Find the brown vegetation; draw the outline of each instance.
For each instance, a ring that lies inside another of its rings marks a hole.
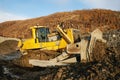
[[[19,37],[26,38],[30,37],[29,31],[29,27],[33,26],[37,24],[41,25],[45,25],[49,27],[52,31],[54,29],[56,25],[62,22],[64,23],[65,27],[65,28],[70,27],[78,28],[79,27],[83,34],[84,33],[91,31],[90,32],[96,28],[99,28],[104,31],[114,29],[118,29],[118,30],[107,32],[105,32],[104,37],[107,41],[107,47],[105,46],[100,46],[100,44],[98,42],[93,52],[97,58],[101,58],[101,60],[99,61],[87,63],[75,63],[70,65],[62,66],[51,67],[43,68],[33,67],[35,68],[24,68],[14,65],[12,61],[6,61],[0,60],[0,80],[119,80],[120,78],[120,52],[120,37],[119,39],[120,33],[120,12],[113,11],[107,10],[81,10],[83,11],[64,12],[60,13],[56,13],[48,16],[32,19],[21,21],[11,21],[5,22],[0,24],[0,35],[12,37]],[[0,50],[3,52],[0,52],[0,53],[4,53],[9,52],[12,50],[14,51],[17,44],[17,41],[9,41],[11,40],[3,42],[0,45]],[[113,38],[113,33],[116,36],[114,37]],[[30,56],[24,56],[27,57],[32,57]],[[7,69],[7,74],[6,72]]]
[[[61,12],[57,13],[42,17],[32,19],[17,21],[7,21],[9,22],[0,23],[0,35],[5,36],[13,37],[17,37],[26,38],[31,37],[29,27],[33,26],[37,24],[38,24],[42,26],[46,26],[50,27],[51,30],[53,30],[57,24],[61,23],[62,21],[65,26],[65,28],[70,27],[78,28],[79,27],[82,33],[84,33],[94,30],[95,28],[99,28],[104,31],[106,30],[113,29],[120,29],[120,12],[108,10],[94,9],[92,10],[78,10],[70,12]]]

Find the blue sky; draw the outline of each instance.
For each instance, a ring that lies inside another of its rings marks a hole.
[[[56,12],[71,11],[75,10],[90,9],[100,8],[104,9],[108,9],[120,11],[120,0],[0,0],[0,22],[2,22],[12,20],[20,20],[24,19],[33,18],[44,16],[55,13]]]

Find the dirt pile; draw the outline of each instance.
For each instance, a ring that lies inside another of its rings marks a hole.
[[[120,49],[119,45],[114,46],[110,46],[109,47],[109,43],[116,41],[116,40],[111,38],[111,40],[109,41],[108,45],[104,46],[100,46],[99,41],[96,46],[97,49],[94,50],[94,53],[98,53],[99,54],[103,49],[102,57],[102,59],[100,54],[101,61],[95,61],[87,63],[76,63],[65,66],[51,67],[43,68],[37,67],[31,68],[27,68],[19,67],[13,64],[12,61],[8,61],[0,60],[0,79],[3,80],[120,80]],[[114,31],[113,29],[113,32],[111,31],[105,33],[110,33],[112,34],[108,34],[106,39],[110,40],[109,39],[108,37],[111,35],[116,34],[120,31],[118,30]],[[119,40],[119,36],[118,39],[116,39]],[[99,56],[98,54],[97,57]],[[115,42],[114,44],[116,44]]]
[[[0,54],[6,54],[16,51],[17,46],[18,42],[19,41],[13,40],[7,40],[1,43],[0,44]]]
[[[87,63],[79,63],[73,64],[66,66],[61,67],[57,67],[53,69],[48,70],[48,73],[41,75],[40,76],[40,80],[57,80],[55,79],[63,80],[67,80],[65,79],[70,80],[118,80],[120,79],[119,75],[120,77],[120,50],[119,46],[109,47],[107,46],[109,45],[104,46],[100,46],[99,42],[98,41],[95,49],[93,52],[94,53],[99,55],[93,55],[97,58],[95,59],[100,59],[99,61],[95,60],[93,62]],[[101,54],[99,53],[102,52]]]
[[[112,30],[110,29],[120,29],[120,12],[118,11],[105,10],[99,9],[94,9],[92,10],[78,10],[70,12],[61,12],[57,13],[42,17],[31,19],[19,21],[10,21],[2,23],[0,23],[0,35],[5,36],[13,37],[17,37],[26,38],[31,37],[29,27],[33,26],[37,24],[41,25],[42,26],[46,26],[50,27],[51,30],[54,30],[56,26],[57,25],[62,22],[63,22],[63,23],[65,27],[66,28],[71,27],[75,28],[79,28],[80,29],[82,33],[90,32],[97,28],[99,28],[104,31],[108,30],[108,29]]]
[[[120,29],[116,30],[112,30],[105,32],[103,37],[105,37],[103,38],[107,40],[107,45],[110,47],[115,47],[120,46]]]
[[[47,60],[52,59],[56,56],[58,52],[54,51],[46,50],[26,50],[27,54],[28,52],[29,54],[21,56],[21,58],[13,60],[13,63],[16,65],[23,67],[34,67],[30,64],[29,63],[29,59],[34,59],[43,60]]]
[[[1,29],[0,35],[5,36],[16,37],[20,37],[25,38],[30,37],[30,34],[29,27],[37,24],[41,25],[45,25],[49,26],[51,30],[53,30],[57,24],[63,22],[65,28],[70,27],[78,28],[79,27],[82,33],[86,33],[90,31],[90,32],[96,28],[98,28],[104,31],[109,31],[105,33],[103,37],[109,42],[107,42],[107,46],[99,46],[99,43],[97,49],[94,50],[94,53],[98,53],[98,55],[93,55],[102,59],[101,60],[87,63],[77,63],[65,66],[55,67],[40,68],[36,67],[32,68],[25,68],[19,67],[13,64],[13,61],[9,60],[2,60],[2,58],[0,58],[0,80],[67,80],[65,79],[70,80],[119,80],[120,78],[120,31],[120,16],[119,18],[120,12],[113,11],[107,10],[84,10],[80,11],[66,12],[60,13],[56,13],[48,16],[32,19],[21,21],[13,21],[5,22],[0,24],[0,31]],[[17,45],[17,41],[12,40],[8,40],[1,43],[0,44],[0,53],[5,54],[9,53],[14,51]],[[99,50],[103,50],[103,52],[101,56],[99,57],[99,51]],[[104,49],[99,49],[102,47],[104,47]],[[31,56],[27,56],[25,57],[29,57]],[[112,30],[113,28],[114,30],[114,31]]]
[[[106,50],[106,54],[104,56],[101,60],[101,62],[84,63],[81,64],[81,63],[72,64],[68,66],[59,67],[53,68],[48,69],[47,72],[48,73],[42,74],[40,76],[40,80],[57,80],[55,79],[62,80],[67,80],[65,79],[70,80],[118,80],[120,79],[119,75],[120,77],[120,55],[119,53],[115,53],[115,50],[112,48],[107,48]]]
[[[13,65],[9,60],[9,62],[4,61],[0,61],[0,65],[3,65],[0,67],[1,73],[0,71],[1,76],[0,74],[0,79],[2,80],[6,79],[4,80],[67,80],[65,79],[70,80],[118,80],[120,79],[119,75],[120,77],[120,54],[115,52],[117,51],[113,48],[106,48],[105,53],[106,51],[106,53],[103,58],[102,58],[100,62],[81,63],[77,63],[65,66],[56,67],[40,68],[37,67],[33,68],[23,68]],[[8,70],[7,71],[7,72],[4,71]]]

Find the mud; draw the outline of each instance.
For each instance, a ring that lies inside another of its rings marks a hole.
[[[120,55],[117,53],[115,53],[113,48],[109,49],[110,48],[106,49],[106,54],[105,54],[103,59],[99,62],[83,63],[79,63],[68,65],[70,66],[59,67],[55,69],[52,70],[54,71],[50,71],[52,72],[47,75],[43,76],[40,77],[41,80],[47,79],[45,80],[58,80],[56,79],[61,80],[118,80],[120,79],[119,75],[120,77]]]
[[[65,66],[54,67],[42,68],[37,67],[31,68],[25,68],[14,65],[11,60],[0,60],[0,80],[120,80],[120,54],[118,53],[116,53],[115,48],[107,48],[105,51],[106,53],[102,59],[100,60],[102,61],[97,62],[81,63],[77,63]]]
[[[112,33],[110,34],[106,34],[106,40],[108,41],[107,45],[104,50],[104,54],[101,54],[104,56],[102,56],[100,61],[95,61],[87,63],[76,63],[65,66],[48,67],[46,68],[37,67],[29,68],[25,68],[18,66],[16,66],[13,62],[13,60],[20,57],[19,52],[15,52],[10,54],[2,54],[0,57],[0,80],[120,80],[120,46],[115,44],[117,44],[118,44],[120,40],[118,35],[117,40],[112,38],[110,40],[109,36],[112,34],[113,35],[112,31],[107,33]],[[101,50],[100,48],[99,50],[96,50],[93,52],[100,53],[97,51]],[[114,32],[116,33],[114,34],[118,34],[119,30]],[[110,46],[111,43],[115,45]],[[118,43],[115,42],[118,41]]]
[[[105,32],[103,38],[107,40],[107,45],[110,47],[115,47],[120,46],[120,29],[116,30],[112,30]]]

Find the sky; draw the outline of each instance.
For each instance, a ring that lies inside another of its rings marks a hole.
[[[77,10],[90,9],[110,9],[116,11],[120,11],[120,0],[0,0],[0,22],[15,20],[21,20],[33,18],[44,16],[58,12],[71,11]]]

